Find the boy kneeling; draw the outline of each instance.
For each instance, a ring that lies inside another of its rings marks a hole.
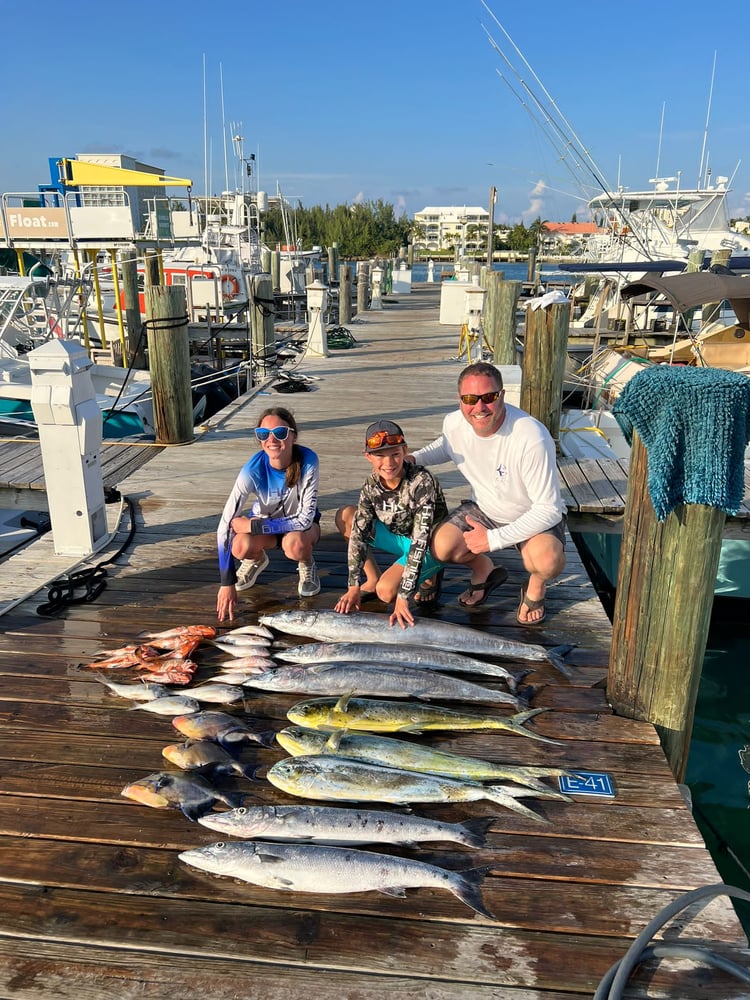
[[[440,484],[425,467],[404,462],[408,450],[401,427],[389,420],[381,419],[368,426],[365,437],[365,456],[374,469],[362,488],[357,506],[341,507],[336,514],[336,527],[348,541],[348,589],[335,606],[335,610],[342,613],[358,610],[364,601],[376,597],[386,603],[395,602],[390,619],[391,626],[397,622],[403,627],[415,624],[408,601],[413,597],[423,605],[434,601],[439,594],[444,565],[434,559],[428,546],[434,526],[447,516],[447,506]],[[368,549],[369,545],[398,557],[394,563],[382,573]],[[359,585],[362,569],[365,574],[364,588]]]

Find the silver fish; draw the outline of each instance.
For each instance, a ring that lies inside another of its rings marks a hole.
[[[167,716],[174,716],[178,714],[188,714],[200,711],[201,705],[196,699],[180,695],[170,695],[134,705],[131,710],[139,710]]]
[[[193,714],[185,714],[173,718],[172,724],[181,734],[193,739],[215,739],[224,746],[230,748],[247,741],[255,741],[264,746],[272,746],[275,741],[275,732],[257,728],[249,725],[248,721],[229,714],[216,711],[200,711]]]
[[[244,765],[218,743],[210,740],[188,740],[180,744],[173,744],[163,748],[162,755],[172,763],[184,770],[206,770],[217,773],[238,774],[253,781],[256,769],[248,765]]]
[[[354,849],[306,844],[258,843],[250,841],[232,841],[181,852],[178,856],[184,863],[205,871],[236,878],[264,887],[286,891],[335,894],[377,891],[402,898],[407,888],[431,887],[448,890],[481,915],[491,920],[495,919],[482,902],[480,888],[486,869],[475,869],[459,873],[450,871],[418,861]]]
[[[246,656],[231,657],[229,660],[223,661],[218,665],[221,670],[246,670],[250,672],[258,673],[276,665],[274,661],[267,652],[254,654]]]
[[[477,782],[415,772],[399,768],[381,766],[338,756],[314,755],[289,758],[276,763],[267,771],[267,779],[276,787],[290,794],[316,800],[374,801],[395,804],[468,802],[488,799],[538,822],[546,822],[543,818],[518,801],[519,798],[533,796],[556,798],[561,793],[543,792],[517,786],[487,785]]]
[[[248,625],[232,629],[222,634],[222,638],[246,635],[254,635],[263,637],[269,639],[273,639],[273,634],[269,628],[259,624],[257,625]]]
[[[198,775],[186,774],[179,772],[162,771],[154,773],[144,778],[126,785],[120,795],[140,803],[155,808],[178,807],[188,819],[194,820],[211,809],[218,801],[236,809],[241,802],[242,796],[226,794],[217,790],[209,783]]]
[[[291,805],[287,806],[261,805],[208,815],[199,819],[201,824],[223,835],[239,838],[271,839],[277,841],[304,841],[342,846],[366,843],[390,843],[414,847],[425,841],[453,842],[473,847],[482,847],[485,843],[485,834],[493,820],[488,818],[472,820],[462,823],[448,823],[403,813],[324,806]]]
[[[500,729],[555,745],[560,742],[524,728],[524,722],[550,709],[536,708],[507,717],[485,716],[418,702],[401,702],[351,697],[347,695],[336,700],[331,698],[311,699],[297,703],[288,710],[287,719],[294,724],[323,731],[348,730],[375,732],[407,732],[418,733],[437,730],[459,731],[485,729]]]
[[[429,670],[444,670],[455,673],[477,674],[500,678],[506,682],[510,691],[515,693],[520,682],[529,671],[513,673],[502,666],[448,651],[409,645],[389,646],[382,643],[356,642],[313,642],[275,651],[274,658],[286,662],[303,663],[353,661],[392,663]]]
[[[211,640],[211,644],[231,656],[239,658],[254,654],[259,654],[270,648],[270,640],[260,636],[250,635],[237,636]]]
[[[570,672],[555,649],[508,640],[471,628],[430,619],[416,619],[414,625],[404,629],[397,625],[390,626],[389,615],[358,612],[343,614],[333,611],[288,610],[260,616],[261,623],[286,633],[306,636],[321,641],[364,641],[399,645],[404,643],[490,657],[551,663],[567,677]]]
[[[243,687],[217,681],[207,681],[184,689],[185,693],[190,697],[201,703],[230,704],[240,701],[246,696]]]
[[[488,689],[456,677],[393,664],[333,662],[283,666],[248,679],[243,686],[270,691],[283,691],[296,693],[340,695],[353,692],[358,694],[388,697],[415,697],[422,700],[445,699],[465,701],[501,703],[519,707],[519,698],[507,692]]]
[[[538,778],[557,777],[572,774],[569,770],[557,767],[517,766],[491,762],[464,756],[401,740],[365,733],[349,733],[342,730],[333,733],[321,732],[300,727],[287,727],[276,734],[277,742],[289,753],[295,756],[321,754],[336,754],[353,759],[410,770],[454,777],[468,778],[475,781],[495,781],[508,780],[541,791],[549,790]]]
[[[155,683],[145,682],[121,683],[110,680],[99,674],[94,674],[95,679],[106,685],[114,694],[132,701],[145,702],[164,697],[171,694],[171,690],[166,686]]]
[[[263,671],[258,668],[241,668],[233,670],[227,667],[223,667],[220,672],[216,674],[214,679],[218,683],[234,686],[241,687],[245,682]],[[268,667],[263,669],[268,669],[273,666],[269,663]]]

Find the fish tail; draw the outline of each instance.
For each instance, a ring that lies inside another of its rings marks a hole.
[[[485,846],[486,842],[486,836],[494,821],[494,817],[479,817],[462,822],[457,825],[460,832],[462,834],[460,842],[466,845],[479,848]]]
[[[572,679],[572,672],[562,659],[575,647],[570,644],[565,644],[553,647],[547,650],[547,658],[552,665],[569,680]]]
[[[484,793],[485,797],[519,814],[537,822],[546,823],[549,821],[545,818],[520,802],[503,786],[487,786]]]
[[[518,693],[518,688],[520,684],[529,674],[534,672],[534,668],[528,668],[514,673],[508,671],[505,678],[509,691],[514,694]]]
[[[555,740],[544,736],[531,730],[524,728],[525,722],[537,715],[543,712],[550,711],[550,708],[545,707],[532,709],[513,715],[510,719],[504,720],[505,724],[502,728],[506,728],[520,735],[522,735],[547,743],[555,745],[561,745],[561,741]]]
[[[274,747],[276,744],[276,730],[271,730],[249,734],[251,739],[265,747]]]
[[[490,865],[454,874],[450,883],[450,889],[455,895],[476,912],[494,922],[497,918],[485,907],[481,894],[482,883],[487,872],[491,870]]]

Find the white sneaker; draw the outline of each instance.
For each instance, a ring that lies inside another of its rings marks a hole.
[[[299,562],[298,567],[299,581],[298,592],[301,597],[312,597],[318,594],[321,590],[321,586],[315,561],[312,559],[308,562]]]
[[[269,558],[265,551],[258,559],[253,560],[245,559],[241,561],[237,571],[237,577],[235,586],[237,593],[253,587],[262,571],[269,565]]]

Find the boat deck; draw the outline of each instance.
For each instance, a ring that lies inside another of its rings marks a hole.
[[[252,431],[261,410],[270,405],[290,406],[301,424],[301,441],[318,451],[321,462],[322,539],[316,554],[324,589],[304,606],[329,610],[345,587],[345,551],[332,522],[336,507],[354,500],[369,468],[362,455],[363,427],[384,414],[399,419],[413,448],[432,440],[455,397],[457,330],[439,325],[437,291],[427,285],[352,324],[357,347],[301,362],[313,391],[284,396],[263,387],[215,416],[191,446],[165,449],[115,483],[136,508],[136,536],[108,569],[107,587],[95,602],[74,604],[53,619],[36,615],[43,591],[5,612],[0,647],[0,993],[4,1000],[56,997],[95,1000],[117,997],[301,998],[320,993],[377,1000],[389,992],[404,998],[550,1000],[591,997],[604,974],[663,907],[692,888],[721,881],[663,754],[652,726],[613,715],[604,688],[612,630],[571,541],[565,571],[548,591],[548,619],[533,631],[514,623],[522,577],[518,553],[502,553],[511,578],[483,608],[469,613],[455,602],[467,579],[458,567],[449,568],[437,617],[528,643],[569,644],[570,682],[544,663],[525,678],[532,706],[550,708],[528,725],[558,743],[548,744],[500,731],[446,733],[423,740],[431,745],[498,762],[571,768],[609,774],[615,798],[575,795],[572,801],[526,799],[546,822],[535,822],[490,802],[418,807],[417,813],[451,821],[492,816],[486,848],[445,846],[382,849],[454,868],[486,866],[482,897],[494,920],[479,916],[451,894],[435,889],[408,890],[404,898],[373,893],[336,895],[285,893],[211,876],[183,865],[177,852],[222,839],[174,810],[150,809],[120,796],[125,784],[167,766],[161,749],[180,740],[169,719],[134,710],[84,667],[98,652],[132,642],[141,632],[194,623],[215,624],[217,517],[238,470],[253,448]],[[682,962],[643,965],[633,979],[627,996],[741,997],[747,992],[727,974]],[[729,902],[723,897],[669,925],[669,939],[697,943],[747,964],[746,938]],[[237,625],[255,622],[259,613],[299,607],[294,566],[276,551],[256,587],[242,595]],[[284,753],[252,744],[243,759],[260,767],[257,781],[232,783],[250,804],[292,802],[264,779],[265,769]],[[282,728],[295,697],[252,694],[247,713],[275,730]],[[458,474],[438,470],[451,504],[466,494]],[[207,645],[195,655],[203,678],[224,655]],[[102,556],[111,557],[126,538],[125,521]],[[504,717],[508,710],[489,705],[485,714]]]

